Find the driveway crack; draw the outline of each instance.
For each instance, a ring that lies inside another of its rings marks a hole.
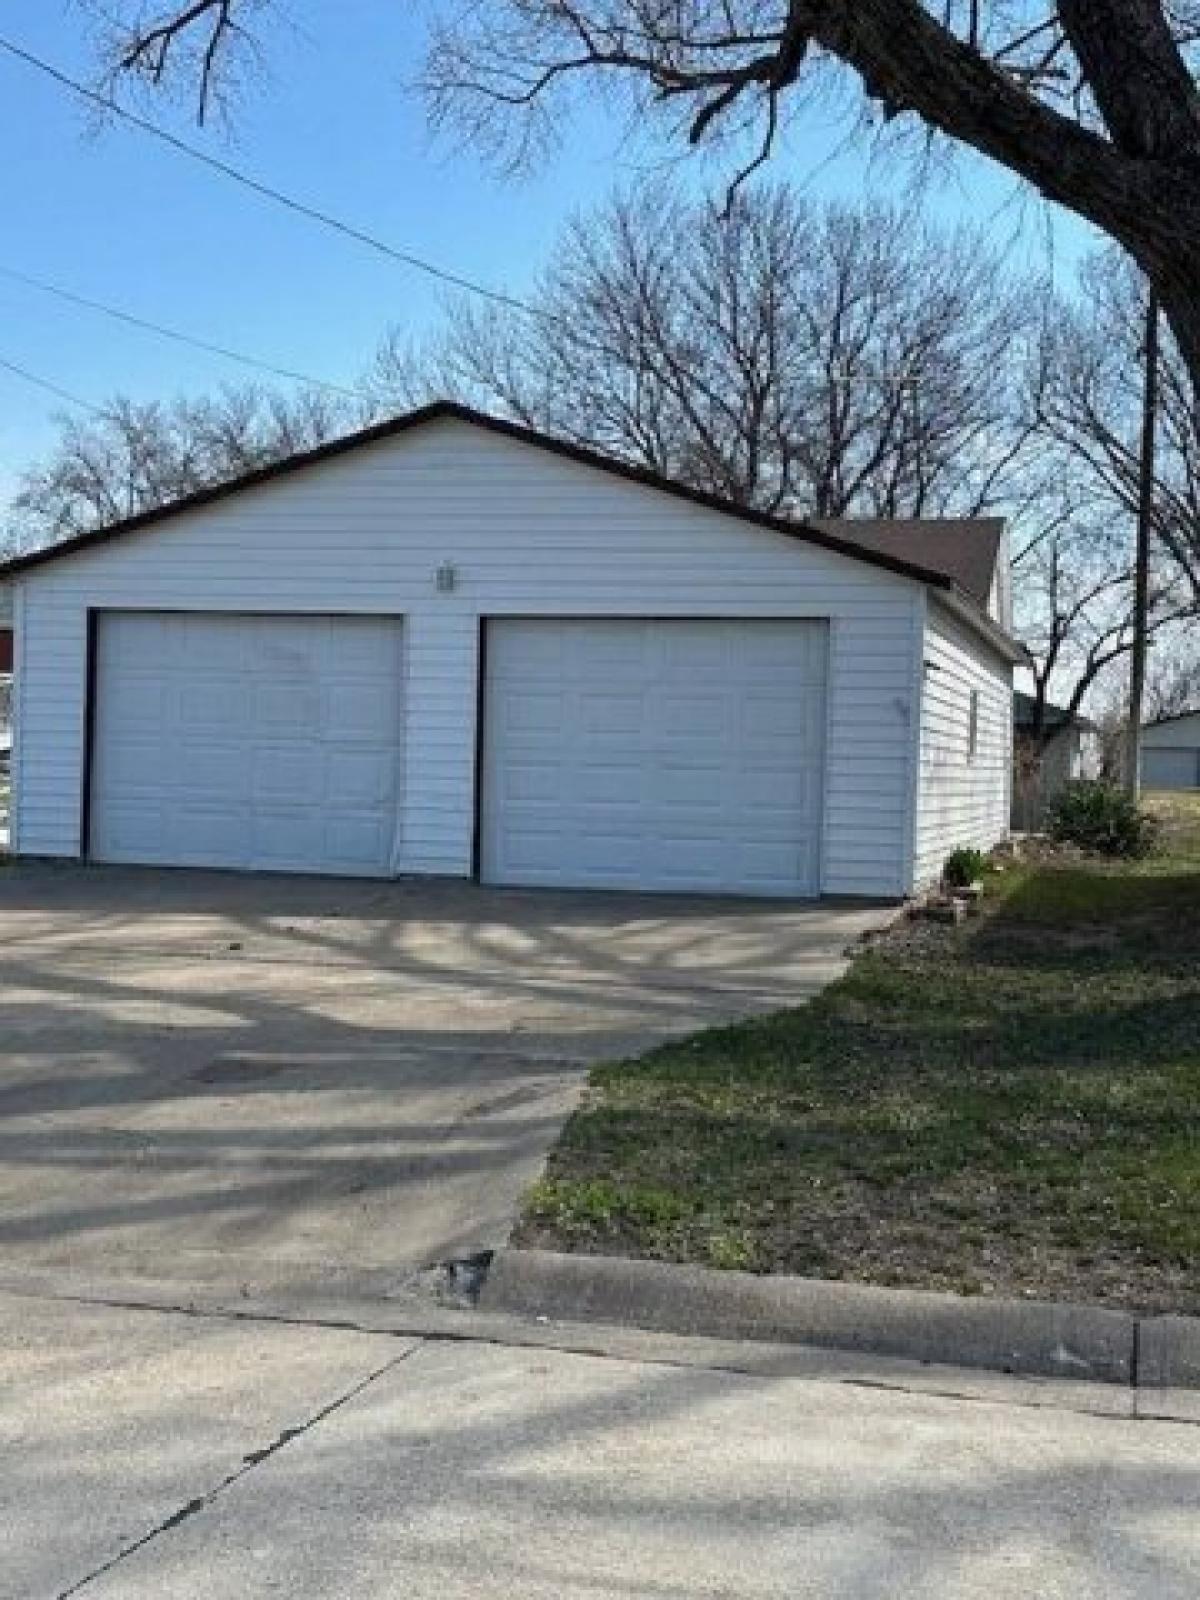
[[[288,1446],[306,1435],[414,1354],[421,1347],[419,1341],[361,1379],[301,1423],[284,1429],[268,1444],[245,1455],[240,1464],[206,1492],[191,1499],[108,1559],[59,1593],[55,1600],[69,1600],[156,1540],[177,1528],[213,1504],[227,1491],[256,1469]]]

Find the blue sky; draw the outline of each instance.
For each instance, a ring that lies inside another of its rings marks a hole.
[[[254,355],[337,382],[354,382],[389,324],[420,334],[438,323],[445,296],[427,280],[253,196],[118,122],[99,128],[70,94],[0,54],[0,201],[7,224],[0,247],[0,263]],[[276,186],[443,266],[517,293],[526,289],[566,219],[647,170],[660,149],[632,147],[622,126],[599,107],[582,109],[556,157],[531,175],[504,179],[473,153],[431,139],[419,98],[409,86],[421,63],[422,23],[406,0],[293,0],[298,25],[277,35],[268,74],[245,99],[232,129],[196,130],[186,107],[152,102],[152,117]],[[0,354],[95,402],[121,391],[142,400],[201,391],[248,375],[227,362],[160,341],[0,279]],[[1095,242],[1084,226],[1025,201],[1008,176],[965,157],[920,202],[934,217],[971,219],[993,232],[1015,261],[1069,281],[1079,257]],[[793,130],[772,175],[788,176],[812,195],[853,201],[899,192],[905,180],[895,163],[841,150],[843,134],[812,114]],[[22,0],[0,12],[0,32],[80,77],[95,73],[95,61],[80,11],[67,0]],[[51,443],[57,401],[0,371],[0,498],[11,491],[18,471]],[[714,169],[695,162],[684,167],[686,182],[712,182]]]

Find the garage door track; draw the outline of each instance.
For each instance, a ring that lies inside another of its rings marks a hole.
[[[0,1062],[0,1246],[6,1268],[97,1282],[133,1274],[200,1283],[297,1286],[349,1274],[387,1286],[427,1265],[503,1243],[523,1188],[532,1180],[579,1092],[586,1065],[718,1022],[802,1001],[841,972],[845,947],[890,917],[888,910],[479,889],[467,884],[419,884],[19,865],[0,871],[0,982],[4,1001]]]

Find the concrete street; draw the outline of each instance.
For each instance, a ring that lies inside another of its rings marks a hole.
[[[1200,1425],[1132,1420],[1130,1392],[1093,1385],[1049,1385],[810,1352],[722,1346],[657,1336],[532,1329],[534,1339],[588,1342],[593,1354],[507,1342],[476,1342],[80,1304],[0,1294],[0,1595],[5,1600],[238,1600],[278,1594],[293,1600],[433,1600],[521,1596],[525,1600],[683,1600],[696,1596],[844,1600],[897,1596],[961,1600],[1192,1600],[1200,1590]]]

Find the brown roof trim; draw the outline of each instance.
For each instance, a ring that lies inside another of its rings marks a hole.
[[[902,559],[867,550],[862,545],[808,525],[749,508],[600,453],[455,402],[437,401],[388,421],[374,425],[107,526],[0,563],[0,581],[157,524],[365,446],[391,439],[429,423],[448,419],[467,423],[711,510],[942,589],[951,591],[956,586],[945,574]]]

